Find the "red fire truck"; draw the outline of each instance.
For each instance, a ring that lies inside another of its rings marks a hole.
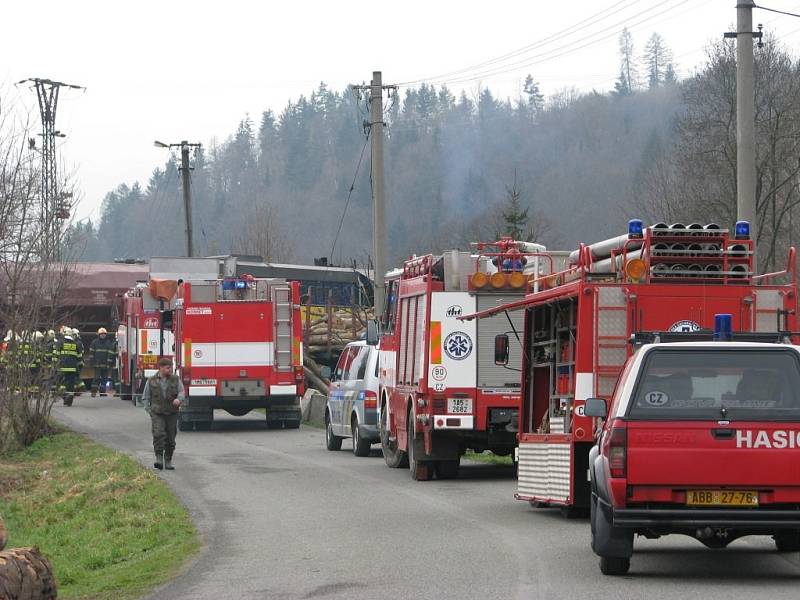
[[[439,256],[428,255],[409,259],[401,271],[387,278],[387,298],[380,341],[381,359],[381,400],[380,427],[383,452],[387,465],[394,468],[409,465],[413,480],[427,480],[434,474],[441,479],[457,476],[461,455],[469,448],[479,452],[489,450],[500,455],[510,455],[515,449],[519,401],[519,370],[521,355],[518,349],[512,351],[510,368],[494,363],[494,335],[516,329],[521,332],[521,318],[502,315],[470,323],[459,321],[462,315],[495,307],[524,296],[532,273],[538,272],[542,261],[552,261],[554,257],[543,254],[544,246],[503,239],[491,244],[476,244],[477,253],[451,251]]]
[[[265,279],[244,275],[239,277],[183,282],[178,286],[174,322],[177,370],[186,388],[186,400],[181,408],[179,422],[180,430],[211,428],[214,409],[223,409],[235,416],[241,416],[256,408],[266,408],[266,420],[269,427],[299,428],[300,424],[299,398],[304,392],[302,336],[299,283],[276,279]]]
[[[591,397],[610,398],[621,370],[632,351],[630,336],[643,331],[690,332],[711,330],[715,313],[733,314],[733,329],[742,332],[796,331],[797,316],[797,286],[794,248],[785,271],[755,276],[753,266],[753,246],[747,222],[738,222],[734,231],[722,230],[716,225],[657,224],[643,229],[641,221],[631,220],[628,234],[581,248],[570,255],[570,265],[565,270],[539,279],[539,289],[520,301],[478,312],[474,317],[495,319],[500,315],[524,315],[522,394],[519,434],[517,499],[529,501],[534,505],[560,505],[567,514],[584,513],[589,506],[588,459],[598,422],[584,414],[584,402]],[[509,337],[501,333],[496,341],[499,364],[508,359],[503,350]]]
[[[153,278],[147,283],[140,283],[123,295],[117,334],[117,348],[119,360],[119,374],[122,398],[132,400],[142,392],[145,380],[157,372],[157,362],[161,357],[174,357],[174,337],[172,331],[172,305],[177,289],[177,282],[173,280],[164,280]]]

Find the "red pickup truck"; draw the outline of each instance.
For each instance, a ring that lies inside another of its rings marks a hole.
[[[597,442],[590,455],[592,549],[600,558],[600,570],[608,576],[628,573],[635,534],[653,539],[669,534],[692,536],[710,548],[721,548],[744,535],[772,535],[778,551],[800,552],[800,347],[778,341],[779,336],[773,333],[774,343],[727,341],[700,341],[642,344],[625,365],[610,403],[601,398],[588,399],[584,414],[603,419]]]

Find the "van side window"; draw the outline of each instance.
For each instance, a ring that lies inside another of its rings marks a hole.
[[[347,347],[341,354],[337,363],[336,368],[334,372],[334,380],[340,380],[344,379],[344,376],[348,366],[351,361],[350,357],[354,348]]]
[[[347,372],[346,377],[349,380],[357,380],[364,379],[367,365],[368,349],[366,346],[361,346],[351,348],[354,354],[350,367]]]

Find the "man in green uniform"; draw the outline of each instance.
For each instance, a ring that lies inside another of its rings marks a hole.
[[[158,363],[159,371],[147,380],[143,392],[142,399],[145,409],[151,417],[153,442],[155,457],[154,468],[161,469],[173,470],[172,458],[175,448],[179,407],[184,399],[184,387],[179,377],[173,374],[173,364],[170,358],[161,358]]]

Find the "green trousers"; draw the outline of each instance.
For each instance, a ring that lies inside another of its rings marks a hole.
[[[171,459],[176,446],[175,441],[177,430],[178,414],[163,415],[151,413],[153,444],[155,453],[159,454],[163,452],[167,459]]]

